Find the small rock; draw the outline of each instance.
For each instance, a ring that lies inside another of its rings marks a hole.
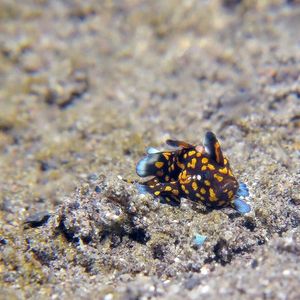
[[[187,279],[184,283],[184,287],[189,290],[191,290],[195,288],[196,286],[200,285],[201,280],[200,279],[198,276],[191,276],[191,278]]]
[[[47,222],[51,215],[50,214],[48,211],[43,211],[35,214],[31,215],[28,217],[26,219],[24,223],[30,227],[34,228],[37,227],[41,226]]]

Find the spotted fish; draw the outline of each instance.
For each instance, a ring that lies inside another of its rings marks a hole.
[[[137,184],[138,190],[142,193],[150,193],[174,205],[179,205],[181,196],[192,201],[201,202],[207,206],[216,208],[230,205],[241,213],[248,213],[252,208],[245,202],[245,198],[249,195],[248,187],[243,183],[239,184],[232,171],[227,158],[224,156],[219,143],[214,133],[206,132],[203,145],[192,145],[183,141],[171,140],[166,140],[166,144],[177,149],[173,151],[159,151],[152,147],[147,149],[147,155],[138,162],[136,168],[137,174],[141,177],[153,176],[149,180]]]

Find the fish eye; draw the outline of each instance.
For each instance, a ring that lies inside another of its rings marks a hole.
[[[202,180],[202,176],[199,174],[195,175],[194,174],[191,178],[195,180],[201,181]]]

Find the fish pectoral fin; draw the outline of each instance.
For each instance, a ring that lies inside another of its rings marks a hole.
[[[159,187],[159,183],[160,184],[156,178],[153,178],[149,180],[144,182],[139,182],[135,183],[136,188],[137,188],[139,193],[142,194],[146,194],[148,193],[153,194],[155,190],[155,187]]]
[[[142,184],[138,183],[135,185],[140,195],[141,194],[145,194],[150,193],[150,191],[147,185]]]
[[[181,148],[186,149],[194,148],[194,146],[188,143],[183,141],[175,140],[168,139],[167,141],[166,139],[166,144],[172,147],[177,147]]]
[[[249,195],[249,190],[246,184],[242,182],[241,183],[240,181],[239,186],[237,193],[237,196],[242,197],[248,197]]]
[[[239,213],[244,214],[249,213],[251,210],[251,206],[243,200],[240,198],[236,198],[233,202],[233,206]]]

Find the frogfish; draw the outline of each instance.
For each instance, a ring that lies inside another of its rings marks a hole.
[[[172,147],[173,150],[160,151],[152,147],[147,149],[147,154],[137,163],[136,170],[137,175],[144,178],[151,176],[151,178],[143,182],[138,182],[137,187],[141,194],[149,193],[172,205],[180,205],[180,200],[182,197],[196,202],[201,202],[205,205],[212,208],[219,208],[227,206],[231,206],[239,212],[243,214],[250,212],[251,207],[245,200],[249,195],[249,190],[245,183],[239,183],[234,175],[229,163],[228,159],[223,153],[219,142],[214,133],[208,131],[205,135],[203,144],[197,145],[193,145],[183,141],[173,140],[167,140],[166,144]]]

